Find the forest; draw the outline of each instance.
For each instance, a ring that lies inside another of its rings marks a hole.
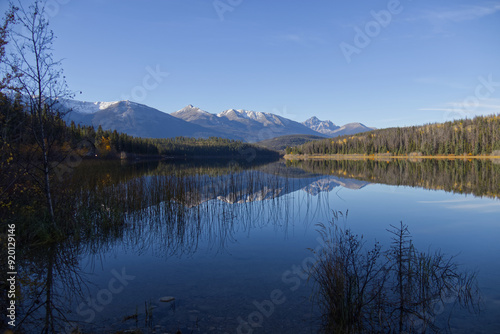
[[[357,154],[422,155],[428,156],[441,155],[489,155],[496,151],[500,150],[500,115],[493,115],[489,116],[478,116],[472,119],[464,119],[420,126],[389,128],[335,138],[309,142],[299,146],[286,148],[286,154],[318,154],[322,155],[335,154]]]
[[[143,156],[173,157],[177,158],[182,157],[222,157],[243,158],[247,159],[251,156],[256,159],[259,158],[276,158],[280,155],[275,151],[240,141],[216,137],[205,138],[174,137],[176,138],[144,138],[131,136],[124,133],[119,133],[115,130],[103,130],[100,125],[97,130],[91,126],[78,126],[71,122],[69,129],[69,137],[71,141],[72,147],[77,147],[79,142],[84,141],[89,141],[96,156],[101,157],[123,157],[127,155],[132,157]]]

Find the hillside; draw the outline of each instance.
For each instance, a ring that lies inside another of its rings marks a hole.
[[[261,141],[256,143],[256,145],[270,149],[280,151],[287,149],[285,148],[300,145],[312,141],[326,139],[322,136],[312,135],[285,135],[287,136],[282,136],[266,140]]]
[[[489,155],[496,150],[500,150],[500,115],[480,116],[473,119],[468,119],[418,126],[391,128],[376,130],[370,132],[312,142],[293,147],[288,147],[286,151],[290,154],[379,154],[405,155],[412,154],[429,156],[436,155]]]

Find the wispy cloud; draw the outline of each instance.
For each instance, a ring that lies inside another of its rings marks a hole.
[[[305,34],[285,34],[277,37],[279,38],[277,39],[281,39],[285,41],[295,42],[300,43],[302,43],[307,40],[306,39],[304,35]]]
[[[471,210],[485,212],[500,212],[500,202],[479,203],[474,199],[456,199],[454,200],[428,201],[419,201],[419,203],[428,204],[435,204],[440,205],[446,209],[459,210]]]
[[[426,77],[419,77],[414,79],[413,81],[421,84],[432,85],[462,90],[467,91],[471,91],[475,88],[473,87],[464,85],[456,81],[451,80],[443,78],[428,76]]]
[[[431,204],[435,204],[452,203],[460,203],[467,202],[470,200],[466,199],[456,199],[452,200],[447,200],[429,201],[418,201],[418,203]]]
[[[457,210],[479,210],[483,212],[496,212],[500,211],[500,203],[469,203],[471,204],[455,205],[451,205],[445,206],[445,208]]]
[[[444,8],[442,7],[424,10],[418,13],[403,19],[404,21],[412,23],[417,22],[425,22],[429,25],[431,29],[429,33],[420,32],[420,35],[414,35],[420,39],[430,39],[438,37],[443,38],[448,38],[456,36],[456,32],[452,29],[450,29],[450,25],[463,23],[481,19],[495,14],[500,11],[500,2],[487,2],[474,5],[457,5],[452,8],[448,7]]]
[[[444,20],[458,22],[473,20],[481,18],[485,16],[491,15],[495,13],[500,10],[500,4],[491,4],[488,6],[463,6],[458,10],[447,11],[431,13],[429,14],[431,19]]]
[[[280,42],[287,42],[294,43],[302,45],[312,45],[310,44],[319,45],[326,45],[328,42],[323,38],[315,34],[305,33],[304,31],[299,33],[290,33],[278,34],[274,36],[274,40]]]
[[[433,111],[455,113],[465,116],[485,115],[494,114],[500,113],[500,99],[486,99],[479,102],[477,100],[467,99],[463,100],[465,101],[455,102],[450,102],[440,105],[433,107],[428,107],[417,109],[420,111]]]
[[[413,20],[419,19],[423,19],[428,20],[434,22],[460,22],[474,20],[487,16],[494,14],[500,10],[500,3],[496,2],[492,3],[487,3],[480,5],[462,5],[455,9],[447,9],[441,10],[427,11],[422,15],[418,17],[413,18]]]

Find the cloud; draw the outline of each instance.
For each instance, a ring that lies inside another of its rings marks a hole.
[[[283,40],[286,41],[301,43],[303,43],[306,39],[303,34],[283,34],[285,35],[278,36],[278,38]]]
[[[474,20],[487,16],[494,14],[500,10],[500,3],[487,3],[489,4],[477,5],[461,5],[458,9],[437,11],[429,11],[419,18],[429,20],[433,22],[460,22]]]
[[[438,37],[443,38],[448,38],[456,36],[456,32],[450,29],[450,25],[478,20],[495,14],[500,11],[500,2],[488,2],[483,4],[471,5],[458,5],[453,8],[435,8],[431,10],[425,10],[413,16],[403,19],[404,21],[414,23],[414,22],[423,21],[427,23],[431,29],[429,33],[427,34],[420,32],[419,39],[430,39]]]
[[[442,200],[424,201],[417,201],[417,203],[431,204],[435,204],[452,203],[456,203],[469,202],[469,200],[467,199],[455,199],[451,200]]]
[[[448,88],[457,89],[467,91],[471,91],[475,88],[473,87],[464,85],[460,83],[455,80],[455,81],[443,78],[435,77],[419,77],[414,79],[414,81],[421,84],[432,85],[440,86]]]
[[[447,209],[456,210],[470,210],[479,211],[487,213],[494,212],[500,212],[500,203],[498,202],[479,203],[474,199],[455,199],[453,200],[429,201],[418,201],[418,203],[429,204],[437,204]]]
[[[491,15],[495,13],[500,10],[500,3],[490,7],[480,6],[468,6],[459,10],[436,13],[433,15],[435,19],[452,21],[455,22],[459,22],[473,20],[481,18],[485,16]]]
[[[417,109],[420,111],[431,111],[444,112],[447,119],[451,119],[459,117],[461,118],[466,117],[473,117],[473,116],[497,114],[500,113],[500,99],[488,99],[480,100],[472,98],[467,98],[462,101],[456,102],[450,102],[440,105],[433,107],[426,107]]]
[[[302,33],[289,33],[276,35],[274,39],[277,41],[293,43],[303,45],[311,45],[309,44],[318,45],[324,45],[328,44],[325,39],[317,35],[313,34],[309,34],[301,32]]]

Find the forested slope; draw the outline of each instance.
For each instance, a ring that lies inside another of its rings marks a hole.
[[[488,155],[496,150],[500,150],[500,114],[491,116],[479,116],[474,118],[420,126],[381,129],[365,133],[311,142],[295,147],[287,147],[286,154],[378,154],[407,155],[411,154],[428,155]]]

